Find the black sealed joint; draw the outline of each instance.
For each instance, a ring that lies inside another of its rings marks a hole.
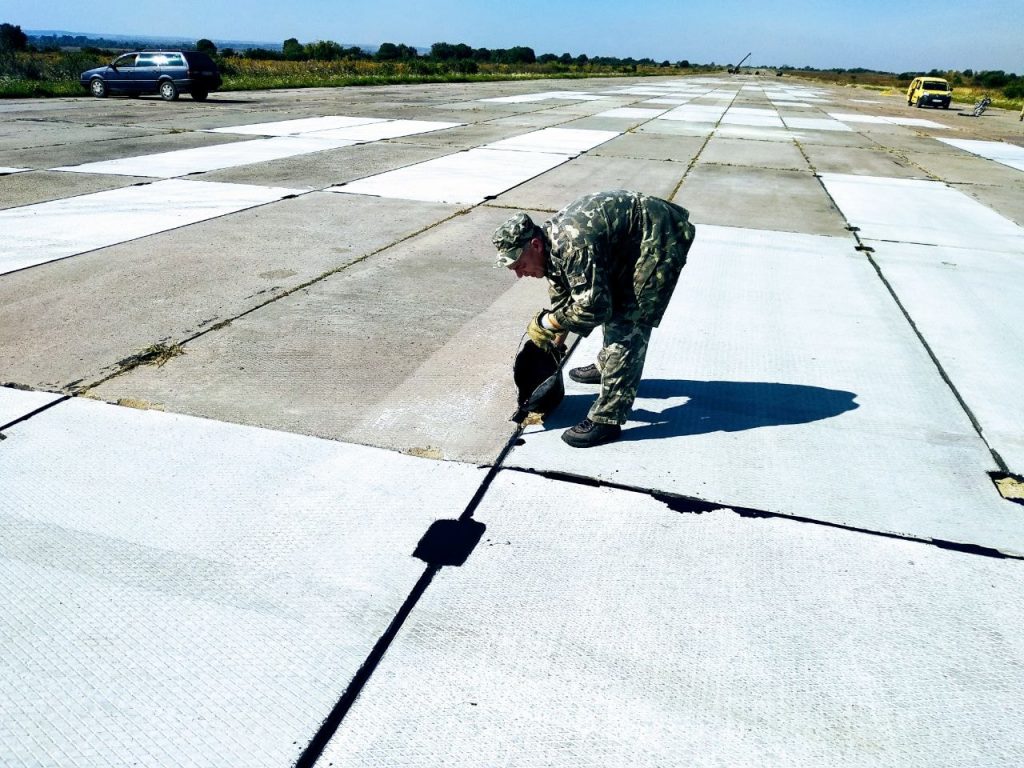
[[[468,518],[463,520],[438,520],[433,523],[418,543],[413,556],[431,565],[440,566],[460,566],[464,564],[481,539],[486,527],[483,523]]]

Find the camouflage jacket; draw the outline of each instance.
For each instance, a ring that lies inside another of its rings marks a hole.
[[[695,234],[685,209],[663,200],[623,189],[585,196],[573,202],[542,225],[548,248],[546,270],[555,321],[564,328],[585,336],[612,317],[619,317],[653,327],[659,324],[670,299]]]

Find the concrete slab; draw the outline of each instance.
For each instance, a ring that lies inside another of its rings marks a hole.
[[[952,185],[959,191],[1015,223],[1019,226],[1024,227],[1024,188],[1020,185],[1003,187],[978,184],[974,185],[966,184],[964,185]]]
[[[11,154],[17,157],[18,164],[37,169],[46,169],[65,164],[82,164],[87,162],[108,160],[173,150],[237,142],[238,137],[191,132],[169,133],[163,131],[156,135],[150,134],[139,137],[97,142],[69,142],[61,145],[27,149]],[[1,153],[0,162],[6,162]]]
[[[37,410],[59,400],[63,396],[45,392],[26,391],[1,385],[0,383],[0,431],[12,423],[25,417]]]
[[[687,176],[674,200],[689,209],[695,222],[830,235],[846,235],[846,222],[816,179],[808,172],[803,172],[705,164],[697,164]]]
[[[1024,174],[1013,168],[980,156],[965,154],[954,156],[943,154],[912,153],[910,156],[915,164],[926,170],[935,177],[954,184],[987,185],[1011,188],[1016,187],[1024,193]]]
[[[835,174],[821,174],[822,181],[851,224],[860,228],[862,238],[969,248],[978,248],[1018,254],[1024,252],[1024,229],[945,184],[925,180],[866,177]]]
[[[0,274],[29,267],[272,202],[293,194],[296,190],[176,180],[168,180],[158,183],[111,190],[70,198],[0,211],[0,228],[5,233],[0,248]]]
[[[89,384],[120,369],[118,362],[159,343],[175,344],[236,317],[326,273],[337,270],[454,214],[458,209],[447,206],[315,193],[147,238],[144,243],[126,243],[3,277],[0,281],[0,380],[46,389],[59,390]],[[210,385],[191,380],[186,387],[204,390]],[[246,376],[235,367],[230,376]]]
[[[882,148],[842,147],[805,144],[801,140],[801,145],[816,172],[899,178],[927,178],[927,174],[910,163],[902,153],[888,151]]]
[[[636,190],[667,199],[677,188],[686,170],[686,164],[675,162],[599,156],[587,154],[509,190],[494,198],[493,204],[528,209],[559,210],[577,197],[597,190],[622,188]]]
[[[1024,682],[1024,644],[1017,629],[1024,617],[1018,595],[1024,584],[1022,565],[787,521],[741,518],[728,510],[685,515],[647,497],[605,488],[591,488],[502,472],[475,517],[487,524],[484,540],[464,566],[441,573],[420,601],[317,766],[374,766],[381,760],[408,767],[467,763],[542,766],[747,766],[1008,765],[1024,759],[1024,715],[1016,692]]]
[[[505,124],[497,124],[491,122],[482,124],[472,124],[435,133],[419,134],[391,140],[388,144],[397,145],[409,145],[444,148],[448,151],[469,149],[512,136],[521,132],[521,127]]]
[[[484,147],[489,150],[518,151],[536,153],[551,153],[562,154],[573,157],[592,149],[618,136],[622,131],[558,128],[549,128],[528,133],[493,142]]]
[[[393,144],[389,142],[375,142],[366,144],[358,144],[329,151],[289,157],[283,159],[207,172],[198,177],[204,180],[260,185],[287,186],[295,189],[322,190],[328,187],[447,155],[451,151],[444,148]]]
[[[308,138],[304,136],[284,136],[247,141],[241,141],[230,144],[175,151],[50,169],[80,173],[91,173],[168,178],[291,157],[350,146],[356,142],[351,140],[323,138]]]
[[[793,117],[785,116],[783,119],[786,127],[799,130],[832,131],[851,132],[854,130],[843,123],[836,120],[825,118],[799,117]]]
[[[810,170],[807,161],[794,143],[764,142],[736,139],[722,138],[717,135],[711,138],[701,153],[698,164],[714,163],[726,165],[793,170]]]
[[[1024,171],[1024,148],[1004,142],[983,141],[962,139],[952,139],[937,137],[939,141],[980,156],[997,162],[1020,171]]]
[[[500,337],[478,322],[513,284],[507,271],[494,269],[490,235],[511,211],[483,207],[451,219],[309,287],[274,302],[184,346],[187,353],[159,367],[138,368],[95,389],[95,394],[111,402],[126,397],[160,404],[172,411],[362,443],[394,435],[423,442],[381,445],[445,458],[487,461],[495,457],[513,428],[508,420],[515,406],[515,389],[508,372],[530,314],[542,306],[545,293],[540,282],[503,307],[508,314]],[[414,399],[387,430],[367,421],[368,414],[379,414],[388,395],[404,386],[416,389],[419,383],[427,391],[455,393],[447,399],[448,426],[438,433],[418,429],[419,410]],[[454,395],[470,392],[477,409],[466,413]],[[446,377],[420,383],[416,373],[423,370]],[[453,362],[445,369],[428,363],[436,356]],[[476,338],[478,343],[463,345],[465,338]],[[371,359],[373,365],[351,364]]]
[[[213,133],[242,134],[260,136],[292,136],[310,132],[352,127],[376,123],[385,122],[386,118],[358,116],[328,115],[242,125],[229,126],[207,129]]]
[[[694,102],[679,106],[661,115],[658,120],[705,123],[717,124],[725,113],[727,107],[699,104]]]
[[[629,132],[611,140],[593,150],[590,154],[597,157],[618,158],[632,158],[640,160],[670,160],[688,164],[695,158],[707,141],[707,135],[687,136],[653,133],[641,133]]]
[[[335,139],[344,139],[361,142],[370,142],[447,130],[462,126],[464,123],[452,122],[402,119],[400,120],[391,120],[350,127],[346,127],[315,131],[310,132],[302,135],[312,138]]]
[[[295,762],[422,574],[425,564],[410,556],[433,519],[457,517],[471,498],[484,473],[473,467],[428,461],[367,448],[73,399],[10,429],[0,454],[5,493],[0,496],[0,675],[5,712],[0,760],[5,765],[72,765],[89,768],[142,762],[278,768]]]
[[[11,208],[128,186],[144,181],[151,181],[140,177],[115,177],[104,175],[88,175],[41,171],[32,171],[0,178],[0,209]]]
[[[495,196],[506,190],[568,161],[570,156],[563,154],[477,148],[361,179],[344,185],[331,187],[327,191],[348,194],[370,195],[386,198],[473,205]]]
[[[624,107],[604,111],[597,113],[594,117],[614,118],[632,120],[640,120],[645,121],[656,117],[664,113],[666,109],[653,109],[633,107]]]
[[[990,547],[1014,554],[1024,553],[1024,527],[1018,507],[998,496],[986,472],[997,469],[990,453],[868,260],[853,250],[853,239],[700,226],[687,268],[663,324],[654,335],[634,414],[619,442],[586,451],[571,450],[559,439],[562,429],[581,420],[595,395],[595,387],[567,382],[567,399],[543,427],[533,427],[505,464],[543,471],[555,471],[874,531]],[[573,365],[590,363],[601,345],[595,333],[578,347]]]
[[[895,243],[878,243],[874,255],[888,281],[979,423],[989,445],[1006,461],[1012,471],[1024,475],[1024,439],[1019,426],[1024,423],[1024,404],[1020,397],[1024,342],[1024,265],[1019,254]]]
[[[695,137],[693,136],[706,137],[715,130],[715,124],[710,122],[704,123],[681,121],[664,121],[659,119],[640,125],[634,131],[639,134]]]

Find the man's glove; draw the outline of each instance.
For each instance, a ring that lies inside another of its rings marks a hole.
[[[530,338],[536,345],[542,349],[549,349],[554,346],[558,335],[557,331],[546,328],[542,325],[541,320],[547,310],[541,310],[531,320],[527,329],[527,333]]]

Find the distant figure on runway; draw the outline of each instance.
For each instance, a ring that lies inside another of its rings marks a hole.
[[[616,440],[631,411],[640,381],[651,332],[661,321],[696,233],[686,209],[664,200],[625,190],[614,190],[582,196],[538,227],[525,212],[513,216],[496,230],[492,239],[497,251],[497,264],[515,271],[517,277],[547,278],[552,309],[541,310],[530,321],[527,332],[534,343],[542,347],[560,344],[567,331],[586,336],[597,326],[602,326],[604,341],[596,363],[570,370],[569,377],[578,382],[602,385],[600,393],[585,419],[563,433],[562,440],[574,447],[592,447]]]

